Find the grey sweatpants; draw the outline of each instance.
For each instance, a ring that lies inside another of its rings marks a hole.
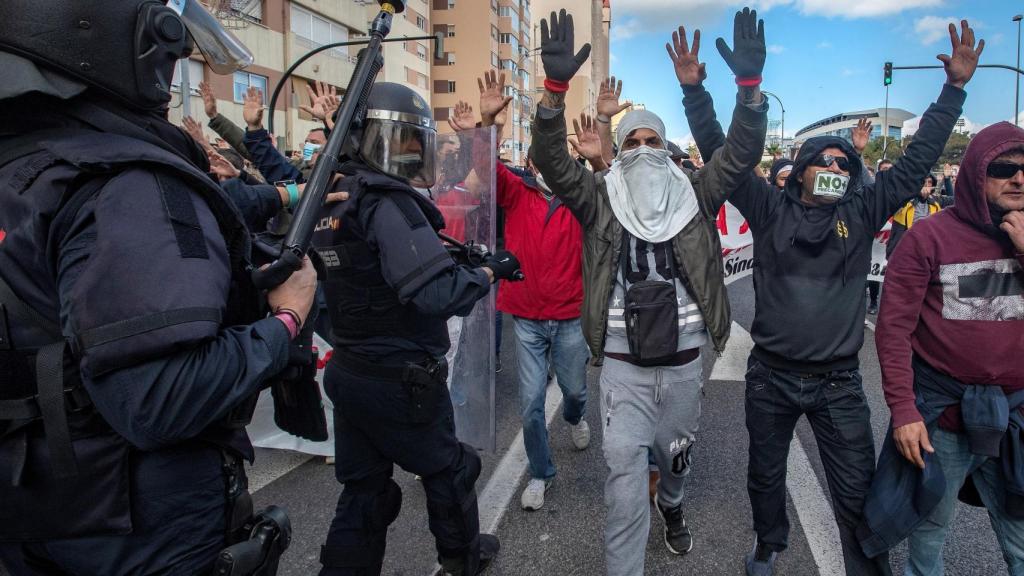
[[[666,367],[639,367],[610,358],[605,359],[600,381],[603,422],[603,450],[608,471],[605,489],[606,520],[605,539],[607,574],[611,576],[637,576],[643,574],[645,552],[650,526],[650,506],[648,500],[648,452],[653,454],[661,474],[657,496],[663,506],[672,507],[682,503],[684,493],[683,482],[690,469],[691,448],[695,440],[701,410],[700,401],[703,382],[702,363],[700,357],[684,366]]]

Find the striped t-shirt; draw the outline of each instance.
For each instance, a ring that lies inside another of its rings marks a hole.
[[[626,283],[631,284],[646,280],[672,281],[675,287],[678,306],[678,319],[679,333],[677,351],[700,347],[707,342],[707,333],[702,315],[697,304],[692,301],[680,279],[681,272],[673,260],[670,265],[670,258],[674,258],[671,241],[653,244],[636,238],[631,235],[629,245],[630,252],[627,259],[628,273],[624,281],[622,269],[617,271],[614,288],[608,304],[609,310],[606,340],[604,350],[608,352],[629,354],[629,348],[624,311]]]

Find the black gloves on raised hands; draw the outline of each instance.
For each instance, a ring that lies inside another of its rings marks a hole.
[[[567,90],[567,86],[559,86],[569,82],[584,62],[588,59],[592,46],[587,42],[574,56],[574,31],[573,18],[563,8],[559,14],[552,12],[550,18],[550,29],[548,20],[541,19],[541,55],[544,71],[546,76],[545,87],[553,91],[563,92]],[[553,80],[557,85],[551,86],[547,80]]]
[[[757,79],[759,83],[766,58],[766,47],[764,31],[764,22],[757,19],[757,12],[745,7],[742,12],[737,12],[734,21],[734,46],[731,50],[725,40],[719,36],[716,45],[721,55],[736,77],[738,82]]]
[[[516,257],[510,252],[506,250],[498,250],[486,258],[481,266],[490,268],[495,279],[500,279],[517,281],[524,279],[520,263]]]

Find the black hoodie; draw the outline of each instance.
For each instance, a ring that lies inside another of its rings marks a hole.
[[[837,137],[814,137],[803,144],[782,194],[753,173],[747,183],[732,194],[730,200],[748,220],[753,235],[754,255],[755,316],[752,328],[755,357],[773,368],[812,373],[858,368],[858,353],[864,341],[864,285],[870,266],[873,236],[898,209],[920,192],[920,183],[939,157],[960,113],[967,94],[962,90],[946,84],[938,100],[925,113],[911,145],[891,170],[879,173],[875,183],[864,183],[862,165],[849,142]],[[846,195],[836,204],[818,207],[805,206],[800,200],[802,184],[796,180],[815,157],[828,147],[841,148],[851,160],[850,181]],[[706,150],[701,142],[715,144],[721,140],[708,93],[688,89],[684,102],[692,131],[703,156],[708,158],[715,149]]]

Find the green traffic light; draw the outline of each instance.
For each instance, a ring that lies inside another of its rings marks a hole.
[[[892,74],[893,66],[891,62],[886,62],[884,65],[884,85],[887,86],[891,85],[892,81]]]

